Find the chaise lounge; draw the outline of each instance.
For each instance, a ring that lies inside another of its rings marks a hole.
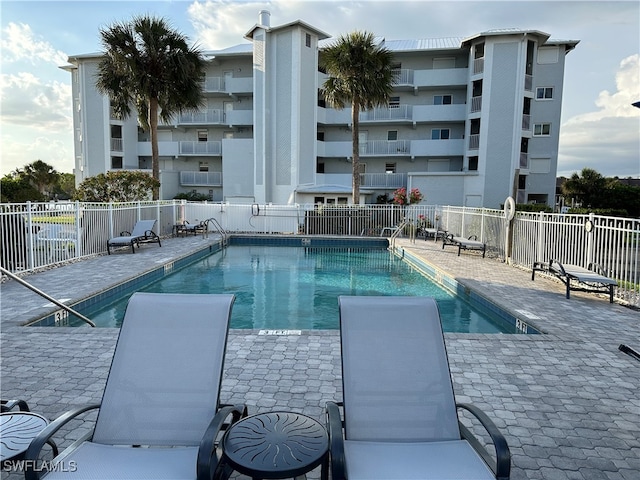
[[[119,246],[130,246],[132,253],[135,253],[135,245],[139,248],[141,243],[157,243],[161,246],[160,238],[153,230],[156,220],[139,220],[135,225],[132,232],[125,231],[120,233],[120,236],[112,238],[107,241],[107,250],[109,255],[112,253],[110,247]]]
[[[477,235],[472,235],[467,238],[462,237],[451,234],[448,234],[443,237],[443,243],[442,248],[448,245],[458,247],[458,256],[460,256],[461,250],[481,250],[483,259],[485,257],[486,249],[486,244],[477,240]]]
[[[564,283],[566,287],[566,298],[569,299],[571,291],[579,291],[595,293],[603,293],[608,294],[610,303],[613,303],[614,291],[614,287],[617,286],[617,281],[607,276],[606,272],[600,265],[591,262],[586,268],[571,264],[563,264],[555,259],[547,263],[543,262],[534,262],[532,270],[532,281],[535,280],[535,275],[536,271],[540,271],[556,277]]]
[[[474,405],[456,404],[438,307],[434,299],[425,297],[361,296],[340,296],[339,300],[342,361],[343,403],[327,402],[326,412],[329,435],[332,479],[366,480],[379,479],[415,480],[508,479],[510,475],[510,453],[506,440],[489,418]],[[494,450],[492,456],[471,430],[470,418],[474,418],[473,429],[478,428]],[[458,416],[458,411],[468,412],[463,422]]]

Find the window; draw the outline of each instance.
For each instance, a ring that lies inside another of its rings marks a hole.
[[[400,105],[400,97],[398,96],[393,96],[395,97],[390,97],[389,102],[389,108],[398,108]]]
[[[114,169],[122,169],[123,167],[123,159],[122,157],[118,157],[114,156],[112,157],[111,158],[111,168]]]
[[[325,166],[324,162],[318,162],[317,165],[316,169],[316,173],[320,174],[324,174],[325,172]]]
[[[305,36],[305,43],[306,47],[311,47],[311,35],[307,33]]]
[[[536,90],[536,99],[541,100],[553,99],[553,87],[538,87]]]
[[[434,105],[448,105],[452,104],[452,95],[435,95],[434,98]]]
[[[209,166],[208,162],[201,162],[203,161],[199,162],[199,171],[202,172],[208,172],[209,170]]]
[[[318,131],[317,134],[317,141],[324,141],[325,137],[325,132],[323,131]]]
[[[432,129],[432,132],[431,139],[436,140],[440,140],[449,139],[450,137],[450,129]]]
[[[398,132],[396,131],[388,131],[387,140],[390,141],[394,141],[398,140]]]
[[[519,175],[518,178],[518,189],[521,190],[526,190],[526,182],[527,176],[525,175]]]
[[[483,43],[479,43],[475,45],[474,54],[474,59],[484,58],[485,44]]]
[[[385,166],[385,173],[390,174],[396,173],[396,163],[387,163]]]
[[[208,140],[208,131],[206,130],[198,130],[197,133],[199,142],[207,142]]]
[[[472,156],[474,157],[469,157],[469,163],[468,170],[471,171],[477,171],[478,169],[478,156]]]
[[[534,133],[533,131],[534,136],[549,136],[550,134],[551,123],[542,123],[540,124],[535,124],[534,127]]]

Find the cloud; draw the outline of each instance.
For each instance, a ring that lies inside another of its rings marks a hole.
[[[47,42],[35,36],[29,25],[21,23],[19,24],[11,22],[2,31],[2,40],[0,43],[2,50],[2,62],[12,62],[24,60],[28,61],[35,65],[40,62],[45,62],[52,63],[56,65],[67,64],[67,56],[64,52],[57,50]]]
[[[27,126],[32,129],[50,132],[55,131],[65,132],[72,131],[71,104],[71,86],[56,81],[45,83],[30,73],[21,72],[13,75],[4,74],[0,76],[0,98],[2,102],[2,126],[11,125]]]
[[[60,173],[73,173],[72,131],[66,132],[62,135],[57,132],[50,135],[29,136],[28,138],[22,138],[25,132],[15,129],[3,129],[2,136],[2,173],[5,174],[20,168],[37,160],[41,160],[52,166]]]
[[[632,106],[633,102],[640,100],[640,55],[636,54],[621,60],[616,76],[616,91],[612,93],[606,90],[599,93],[595,103],[598,110],[575,116],[567,120],[561,127],[558,175],[568,176],[586,167],[591,168],[606,176],[633,177],[640,177],[640,110]],[[611,162],[610,158],[616,158],[615,164]]]

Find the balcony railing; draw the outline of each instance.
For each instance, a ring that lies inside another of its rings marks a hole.
[[[179,141],[179,155],[221,155],[221,141],[208,141],[204,142],[200,141]]]
[[[526,74],[525,76],[525,80],[524,89],[527,91],[532,91],[532,84],[533,82],[532,75]]]
[[[473,74],[479,74],[483,73],[484,69],[484,57],[480,58],[474,59],[473,64]]]
[[[178,116],[178,124],[210,124],[223,123],[224,113],[222,109],[207,109],[209,110],[195,112],[183,113]]]
[[[522,125],[522,130],[529,131],[531,130],[531,115],[527,114],[523,114]]]
[[[361,187],[373,188],[394,189],[407,186],[407,175],[402,173],[366,173],[360,175]]]
[[[411,142],[408,140],[396,140],[392,141],[378,140],[373,140],[371,141],[361,142],[359,146],[360,150],[360,155],[366,156],[383,155],[409,155]]]
[[[371,110],[360,112],[359,118],[361,122],[376,121],[403,120],[412,120],[412,105],[397,105],[397,106],[386,108],[375,108]]]
[[[482,96],[476,96],[471,98],[471,108],[470,110],[472,113],[481,111],[482,103]]]
[[[528,169],[529,167],[528,157],[528,153],[522,152],[520,152],[520,160],[519,165],[521,169]]]
[[[471,150],[475,150],[479,149],[479,145],[480,135],[478,134],[474,134],[469,136],[469,149]]]
[[[410,69],[394,69],[393,74],[394,83],[396,86],[409,85],[414,85],[414,70]]]
[[[118,152],[122,152],[123,150],[123,142],[122,138],[111,138],[110,141],[110,147],[111,151]]]
[[[222,172],[207,172],[185,171],[180,171],[180,182],[181,186],[222,186]]]

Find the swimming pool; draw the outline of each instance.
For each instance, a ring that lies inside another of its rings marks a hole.
[[[190,264],[146,285],[140,285],[113,301],[101,302],[79,311],[94,321],[99,327],[118,327],[124,314],[128,298],[133,291],[176,293],[234,293],[236,297],[231,319],[231,328],[241,329],[296,330],[338,329],[338,309],[337,296],[342,295],[402,295],[435,297],[438,303],[445,331],[471,333],[516,333],[516,327],[481,305],[474,305],[456,296],[428,279],[417,269],[385,249],[353,248],[320,248],[256,245],[240,246],[232,245],[225,249],[203,257]],[[77,323],[70,317],[69,324],[73,326]]]

